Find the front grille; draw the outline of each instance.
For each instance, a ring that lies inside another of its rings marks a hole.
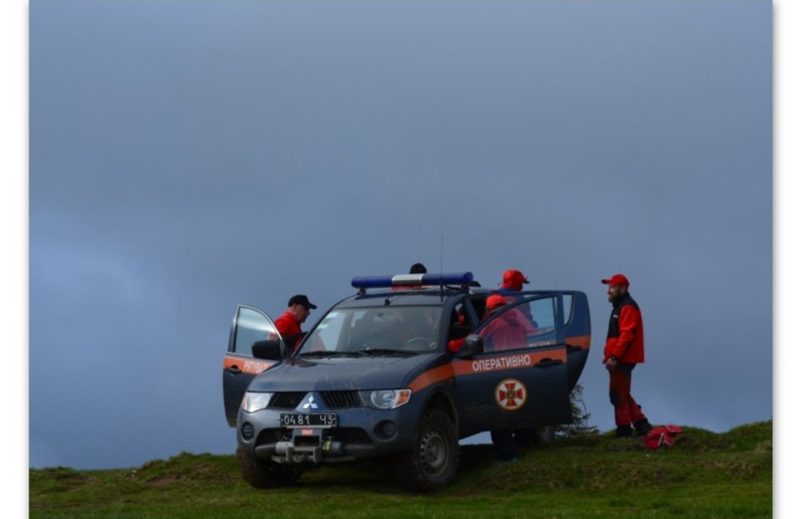
[[[363,407],[363,403],[361,399],[358,391],[327,391],[321,393],[323,399],[327,407],[333,409],[359,407]]]
[[[281,392],[273,394],[268,407],[282,409],[294,409],[299,405],[306,393],[307,392]]]

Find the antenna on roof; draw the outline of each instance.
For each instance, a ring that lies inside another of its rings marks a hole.
[[[444,246],[444,235],[442,232],[441,236],[440,245],[440,272],[444,272],[443,264]]]

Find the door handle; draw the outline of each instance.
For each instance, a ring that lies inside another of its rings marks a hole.
[[[240,368],[236,365],[235,364],[233,365],[225,368],[225,371],[234,374],[240,374],[241,372]]]
[[[564,362],[560,360],[549,359],[548,357],[548,359],[544,359],[541,361],[535,364],[534,367],[539,368],[547,368],[555,366],[560,365]]]

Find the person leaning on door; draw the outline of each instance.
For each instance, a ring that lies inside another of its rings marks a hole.
[[[275,321],[276,328],[292,354],[302,338],[304,334],[301,328],[301,324],[308,318],[312,309],[316,309],[318,307],[310,302],[307,296],[302,294],[298,294],[291,297],[288,303],[288,309],[279,317]]]

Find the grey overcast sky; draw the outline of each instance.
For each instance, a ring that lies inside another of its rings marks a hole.
[[[530,276],[533,288],[583,289],[589,296],[593,319],[593,347],[582,379],[592,423],[605,430],[614,426],[601,354],[610,307],[599,279],[617,271],[626,273],[645,316],[647,362],[636,370],[634,393],[654,423],[677,423],[719,430],[772,417],[772,4],[766,1],[351,1],[38,0],[30,4],[30,218],[29,445],[31,466],[131,467],[183,451],[232,453],[236,438],[222,416],[221,365],[235,304],[249,303],[277,316],[292,293],[306,292],[323,310],[352,291],[348,283],[354,275],[404,272],[416,260],[438,271],[442,236],[444,270],[471,270],[486,287],[497,283],[504,268],[517,267]]]

